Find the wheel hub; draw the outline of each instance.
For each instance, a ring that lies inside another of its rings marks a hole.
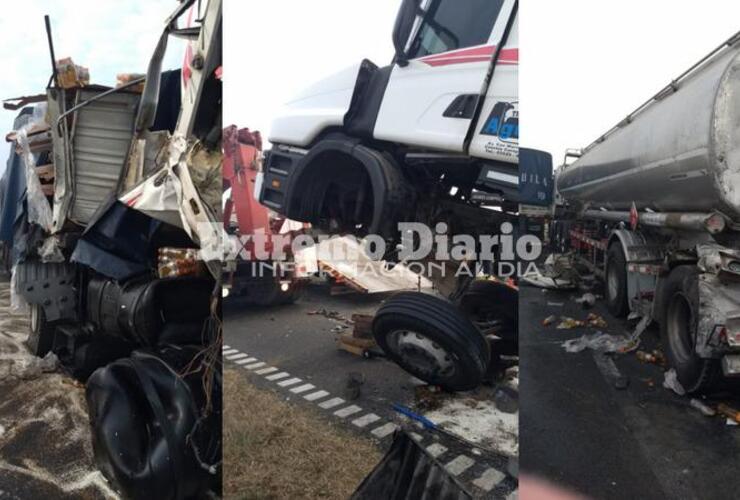
[[[425,375],[449,377],[455,372],[455,365],[449,354],[438,344],[422,334],[408,330],[395,330],[388,335],[389,345],[396,355],[402,359],[403,364]]]

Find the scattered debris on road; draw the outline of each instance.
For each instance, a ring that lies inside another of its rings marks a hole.
[[[629,351],[634,345],[633,341],[629,338],[622,336],[607,334],[599,331],[593,334],[586,334],[578,338],[566,340],[562,345],[566,352],[573,353],[577,353],[589,349],[600,352],[609,353],[613,353],[617,352],[621,353]]]
[[[681,396],[684,396],[686,393],[685,389],[681,385],[679,381],[678,382],[676,371],[673,369],[664,372],[664,378],[663,387],[672,391]]]
[[[585,326],[585,321],[575,319],[571,317],[563,316],[560,321],[556,328],[559,329],[572,329]]]
[[[723,403],[719,403],[717,407],[717,412],[725,416],[728,420],[732,421],[736,424],[740,424],[740,411],[737,410]]]
[[[664,354],[656,349],[651,352],[641,351],[643,350],[636,351],[636,355],[637,359],[644,363],[654,364],[660,366],[665,367],[667,364]]]
[[[594,294],[587,292],[580,297],[574,300],[575,302],[582,305],[584,309],[589,309],[595,306],[596,301],[596,297]]]
[[[690,406],[698,410],[704,415],[708,417],[712,417],[717,415],[717,411],[704,403],[698,399],[692,398],[690,401]]]

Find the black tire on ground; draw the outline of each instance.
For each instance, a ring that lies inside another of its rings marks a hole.
[[[466,316],[452,304],[434,296],[415,292],[402,292],[387,300],[376,313],[373,323],[373,333],[376,341],[390,359],[417,378],[452,391],[471,390],[480,384],[485,374],[490,358],[489,348],[486,340]]]
[[[609,246],[607,254],[607,260],[605,278],[605,286],[606,290],[605,295],[608,309],[611,314],[616,317],[623,317],[627,316],[629,312],[627,282],[626,259],[621,245],[618,241]]]
[[[501,329],[497,334],[501,339],[494,344],[494,348],[499,354],[510,355],[518,355],[518,294],[516,290],[502,283],[488,280],[479,280],[472,283],[460,300],[460,308],[465,315],[475,323],[494,320],[500,321]]]
[[[26,343],[29,349],[35,356],[42,357],[46,355],[52,349],[53,345],[55,329],[55,325],[47,321],[43,308],[40,304],[30,304],[30,334]]]
[[[674,267],[662,286],[663,297],[659,297],[664,303],[660,327],[661,337],[669,366],[675,369],[678,380],[688,393],[701,393],[711,389],[720,379],[720,367],[717,359],[700,359],[695,350],[695,342],[698,325],[699,294],[698,289],[698,270],[692,265]]]

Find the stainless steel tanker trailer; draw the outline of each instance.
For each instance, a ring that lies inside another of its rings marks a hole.
[[[646,317],[658,323],[667,359],[687,393],[711,390],[723,377],[740,377],[740,32],[689,69],[600,138],[577,154],[566,153],[566,163],[556,174],[556,189],[567,205],[558,222],[568,224],[571,242],[590,253],[593,271],[604,277],[607,306],[613,315]],[[568,156],[579,157],[568,165]]]

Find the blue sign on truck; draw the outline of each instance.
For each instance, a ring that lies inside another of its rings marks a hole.
[[[553,201],[553,188],[554,188],[552,156],[546,152],[532,149],[520,148],[519,153],[519,171],[520,175],[519,184],[519,202],[527,205],[550,206]]]

